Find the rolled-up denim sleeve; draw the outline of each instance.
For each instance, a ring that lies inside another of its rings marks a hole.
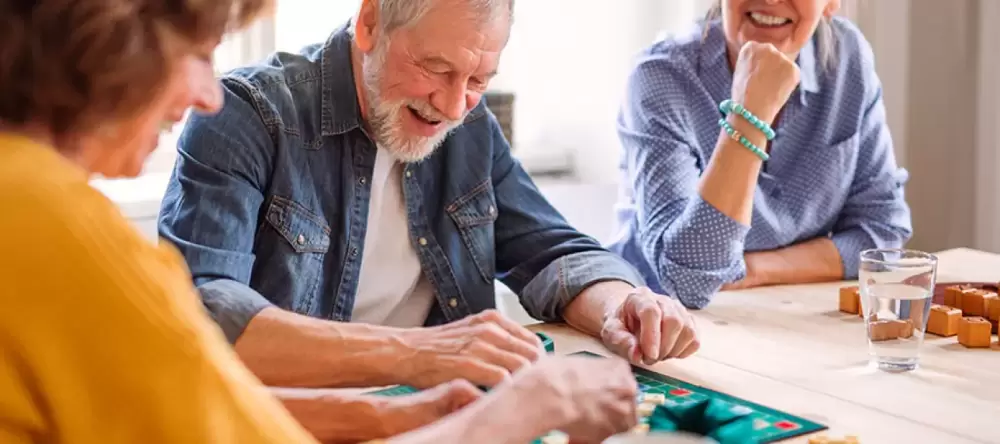
[[[511,155],[508,145],[499,127],[491,116],[493,131],[494,161],[492,178],[498,212],[495,227],[496,262],[498,279],[519,296],[521,304],[529,315],[544,322],[561,322],[563,310],[584,290],[595,283],[607,281],[622,281],[638,288],[646,283],[636,269],[625,260],[603,248],[598,241],[574,229],[545,198],[526,172]]]
[[[158,224],[160,238],[171,243],[183,254],[206,308],[231,342],[235,342],[252,318],[271,303],[248,285],[254,260],[253,247],[258,217],[270,169],[273,149],[271,137],[249,100],[248,86],[233,80],[223,80],[225,105],[219,113],[212,115],[191,115],[179,139],[177,160],[162,203]]]
[[[901,248],[912,235],[912,229],[910,211],[904,195],[904,186],[908,179],[908,172],[897,165],[887,123],[881,88],[873,72],[867,84],[872,85],[866,105],[859,135],[859,146],[858,167],[853,179],[848,196],[834,227],[831,239],[840,254],[845,279],[856,279],[859,271],[860,253],[866,249],[879,248]]]
[[[694,149],[697,142],[683,111],[687,95],[684,91],[688,75],[671,75],[675,68],[658,59],[640,62],[628,79],[626,100],[618,119],[618,134],[624,150],[624,160],[628,174],[626,180],[637,203],[636,220],[639,246],[665,292],[681,301],[688,308],[702,308],[708,304],[711,296],[724,284],[745,277],[744,244],[749,227],[727,216],[701,198],[697,188],[701,173]]]

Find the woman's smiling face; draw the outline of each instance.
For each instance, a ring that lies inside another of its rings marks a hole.
[[[745,43],[752,41],[772,44],[780,51],[793,59],[810,39],[822,19],[832,17],[840,7],[840,0],[722,0],[721,7],[724,28],[730,52],[734,57]]]

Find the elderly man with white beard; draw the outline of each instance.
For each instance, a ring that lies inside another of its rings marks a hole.
[[[335,30],[328,39],[293,54],[278,52],[259,64],[239,68],[223,76],[224,108],[213,116],[192,115],[181,136],[177,163],[164,199],[159,223],[162,239],[176,245],[188,263],[205,306],[246,365],[268,386],[347,387],[405,384],[426,388],[458,379],[493,388],[540,358],[538,337],[495,311],[495,279],[514,291],[529,314],[546,322],[563,322],[602,341],[611,351],[636,364],[690,356],[699,346],[691,315],[673,298],[651,292],[631,265],[570,226],[542,195],[512,155],[497,121],[480,99],[495,73],[512,24],[513,0],[364,0],[353,20]]]

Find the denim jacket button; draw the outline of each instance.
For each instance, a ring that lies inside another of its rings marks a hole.
[[[296,242],[300,245],[304,245],[305,243],[305,239],[304,235],[300,234],[299,234],[296,240]]]
[[[408,169],[405,173],[405,176],[408,178],[412,176],[412,172],[409,170]]]
[[[449,306],[453,308],[457,307],[458,303],[457,299],[453,298],[451,298],[448,303],[449,303]]]
[[[426,246],[427,244],[427,239],[422,237],[418,239],[418,243],[422,246]]]
[[[489,215],[493,215],[495,211],[495,208],[493,206],[489,206],[487,212]]]

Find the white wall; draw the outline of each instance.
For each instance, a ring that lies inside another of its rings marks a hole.
[[[938,0],[849,0],[858,4],[860,26],[874,47],[878,72],[883,82],[890,125],[899,160],[912,174],[906,197],[913,209],[915,236],[910,247],[929,250],[965,247],[1000,252],[1000,156],[1000,145],[996,131],[1000,126],[1000,53],[995,46],[1000,34],[994,25],[1000,18],[1000,2],[993,0],[949,0],[947,8]]]
[[[637,52],[650,44],[660,31],[677,29],[703,13],[703,0],[632,0],[617,2],[602,0],[531,0],[516,3],[516,19],[510,45],[501,63],[501,72],[506,72],[505,86],[513,87],[517,95],[515,107],[515,143],[518,156],[527,159],[571,156],[576,175],[587,182],[612,183],[617,182],[618,142],[614,122],[624,93],[625,82]]]
[[[979,4],[979,74],[978,81],[979,93],[977,153],[977,183],[976,204],[979,211],[976,227],[976,243],[979,248],[1000,253],[1000,172],[1000,112],[1000,56],[1000,52],[995,45],[1000,39],[1000,30],[995,26],[1000,20],[1000,1],[992,0],[982,0]]]
[[[850,0],[844,4],[872,45],[876,61],[876,67],[883,84],[884,99],[887,110],[887,117],[895,148],[895,153],[900,164],[906,167],[907,125],[906,113],[909,94],[910,24],[910,0]]]

